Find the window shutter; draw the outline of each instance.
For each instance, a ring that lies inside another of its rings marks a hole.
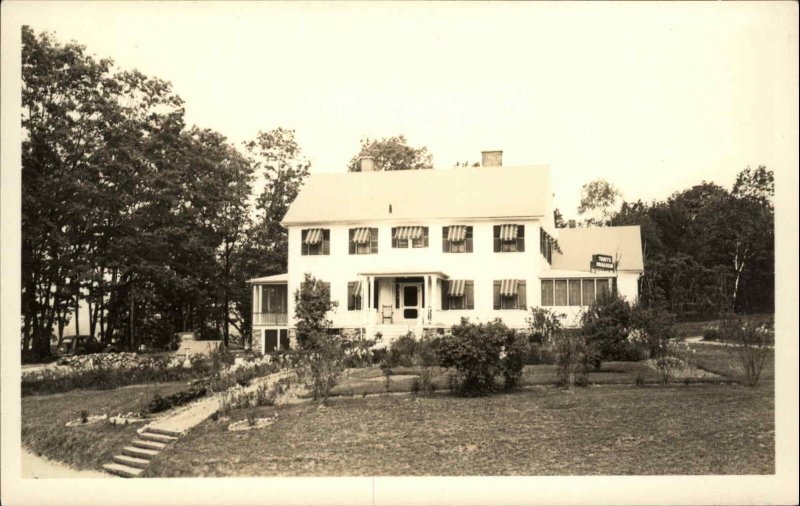
[[[473,229],[472,225],[467,227],[465,242],[465,251],[469,253],[473,253]]]
[[[354,239],[355,229],[350,228],[352,229],[349,229],[349,242],[348,240],[349,248],[349,254],[355,254],[355,244],[353,240]]]
[[[499,252],[501,251],[500,242],[500,228],[502,228],[498,225],[493,226],[493,235],[494,241],[493,239],[494,247],[494,252]]]
[[[370,228],[370,243],[371,253],[375,254],[378,253],[378,228]]]
[[[373,283],[373,291],[371,295],[372,295],[373,301],[373,307],[378,310],[378,294],[379,294],[378,290],[379,284],[377,279],[375,279]]]
[[[441,310],[449,310],[449,304],[448,287],[448,283],[443,280],[441,284]]]
[[[493,307],[496,311],[501,308],[500,292],[500,281],[494,281],[493,286]]]
[[[330,253],[330,230],[326,228],[323,232],[323,236],[322,253],[324,255],[329,255]]]
[[[474,281],[466,281],[465,284],[466,309],[474,309]]]
[[[525,229],[524,225],[518,225],[517,228],[518,232],[517,233],[517,237],[516,241],[517,245],[517,252],[525,252],[525,240],[524,233]]]
[[[355,310],[355,298],[352,293],[355,286],[355,282],[347,282],[347,310]]]
[[[526,281],[520,280],[518,284],[518,290],[517,294],[518,300],[518,308],[525,310],[527,309],[526,286]]]
[[[448,241],[449,227],[447,226],[443,227],[442,228],[442,251],[446,254],[449,250],[449,239]]]

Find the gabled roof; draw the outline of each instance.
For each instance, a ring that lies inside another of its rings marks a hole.
[[[643,264],[640,226],[622,226],[620,227],[562,228],[558,230],[558,243],[562,253],[552,252],[552,270],[589,270],[592,255],[597,254],[607,255],[619,260],[618,271],[643,271]]]
[[[552,196],[549,165],[520,167],[492,167],[337,173],[319,173],[310,175],[282,221],[283,226],[317,223],[395,220],[544,217]]]

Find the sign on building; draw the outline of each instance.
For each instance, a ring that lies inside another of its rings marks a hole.
[[[590,265],[590,269],[593,271],[597,270],[608,271],[614,271],[615,269],[613,258],[609,255],[598,254],[594,254],[591,261]]]

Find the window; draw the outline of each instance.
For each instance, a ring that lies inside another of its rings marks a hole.
[[[428,227],[416,226],[406,226],[402,227],[392,227],[392,248],[424,248],[429,246],[429,240]]]
[[[449,280],[443,283],[442,288],[442,310],[457,310],[474,309],[474,282],[471,280]]]
[[[545,259],[550,265],[552,262],[552,252],[554,248],[555,240],[542,228],[540,228],[540,252]]]
[[[561,279],[551,280],[549,279],[541,280],[541,302],[542,306],[588,306],[593,304],[601,295],[610,293],[611,287],[611,278],[602,278],[600,279],[590,278],[588,279]]]
[[[493,306],[495,310],[518,309],[524,310],[527,308],[526,295],[526,283],[524,280],[506,279],[508,280],[494,281]]]
[[[553,284],[553,280],[541,280],[541,301],[542,306],[554,306]]]
[[[287,285],[265,285],[261,287],[261,313],[278,314],[286,314],[287,310]]]
[[[473,252],[473,226],[457,225],[455,226],[446,226],[442,228],[442,241],[444,253],[469,253]]]
[[[524,225],[504,224],[504,225],[494,225],[494,252],[524,252],[524,233],[525,229]]]
[[[581,306],[581,279],[570,279],[568,282],[568,300],[570,306]]]
[[[354,228],[349,230],[349,254],[374,254],[378,253],[378,228]]]
[[[347,290],[348,310],[362,310],[362,283],[360,280],[355,282],[348,282],[347,286]]]
[[[303,229],[301,233],[301,242],[302,246],[301,251],[301,255],[329,255],[330,247],[330,229],[324,229],[316,228],[314,229]]]

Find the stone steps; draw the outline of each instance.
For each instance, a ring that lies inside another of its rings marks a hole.
[[[160,453],[160,450],[147,449],[134,446],[127,446],[123,448],[122,454],[132,457],[148,459],[154,457]]]
[[[164,449],[167,445],[167,444],[159,442],[154,441],[150,441],[139,439],[132,441],[132,446],[140,448],[145,449],[160,451]]]
[[[130,445],[124,447],[121,453],[112,457],[112,462],[103,466],[104,470],[117,476],[128,478],[138,477],[149,465],[152,459],[158,455],[171,443],[177,440],[180,432],[169,429],[146,427]]]
[[[105,464],[102,466],[105,471],[120,477],[129,478],[134,478],[139,476],[144,470],[140,468],[130,467],[126,465],[122,464],[114,463],[109,464]]]

